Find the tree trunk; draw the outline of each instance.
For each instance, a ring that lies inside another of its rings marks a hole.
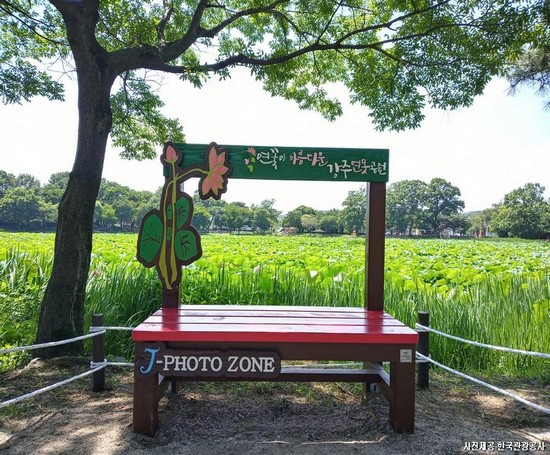
[[[109,90],[102,89],[104,93],[99,100],[99,91],[80,91],[79,131],[76,157],[67,188],[59,205],[54,258],[52,273],[43,298],[36,341],[40,343],[74,337],[82,334],[83,328],[85,290],[88,276],[92,246],[93,216],[96,200],[101,180],[106,144],[111,125],[111,114],[109,106]],[[82,351],[82,342],[40,350],[39,355],[46,357]]]
[[[94,210],[101,179],[107,140],[112,124],[112,115],[110,107],[110,91],[114,78],[107,54],[93,38],[94,18],[90,11],[85,9],[86,4],[76,4],[63,11],[69,39],[76,62],[79,97],[78,101],[79,115],[78,141],[75,160],[67,188],[59,205],[53,268],[42,303],[36,341],[40,343],[65,339],[81,335],[83,331],[85,291],[91,258]],[[39,350],[38,355],[45,357],[81,352],[84,343],[78,342]]]

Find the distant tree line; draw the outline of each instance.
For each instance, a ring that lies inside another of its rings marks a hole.
[[[46,230],[55,228],[57,219],[57,208],[66,188],[69,177],[68,171],[52,174],[44,186],[34,177],[28,174],[14,175],[0,170],[0,227],[17,230]],[[145,191],[137,191],[114,182],[102,179],[94,214],[94,228],[100,231],[136,231],[144,215],[150,210],[158,207],[162,190],[161,186],[155,192]],[[195,206],[192,224],[201,231],[214,230],[268,232],[277,227],[280,212],[274,209],[275,200],[266,200],[257,205],[248,206],[241,202],[230,203],[215,200],[201,201],[196,194],[194,198]]]
[[[418,180],[407,180],[396,182],[388,186],[386,220],[387,232],[394,235],[469,235],[484,236],[492,233],[502,237],[550,238],[550,201],[544,198],[545,187],[530,183],[505,195],[503,201],[484,211],[467,214],[462,213],[464,206],[459,189],[444,179],[434,178],[428,183]],[[243,202],[201,201],[196,193],[193,198],[195,205],[192,224],[200,231],[217,231],[266,233],[281,228],[288,232],[337,234],[352,233],[363,234],[366,211],[366,188],[350,191],[342,204],[342,209],[318,210],[301,204],[283,216],[274,207],[276,201],[271,199],[249,206]],[[14,175],[0,170],[0,227],[17,230],[46,230],[55,228],[57,217],[57,207],[64,193],[69,177],[68,171],[52,174],[45,185],[30,174]],[[161,186],[155,192],[140,191],[103,179],[94,213],[94,227],[100,231],[136,231],[144,214],[159,205]]]
[[[453,235],[461,235],[465,234],[482,237],[489,235],[496,235],[500,237],[516,237],[532,239],[550,239],[550,199],[544,199],[545,187],[537,183],[529,183],[505,195],[502,201],[483,211],[463,214],[464,203],[460,198],[460,190],[444,179],[434,178],[428,183],[418,180],[404,180],[389,185],[387,195],[386,227],[392,235],[420,235],[440,236],[444,234]]]

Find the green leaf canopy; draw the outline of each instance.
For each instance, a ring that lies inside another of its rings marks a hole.
[[[343,83],[349,89],[351,100],[369,107],[372,120],[379,129],[401,130],[420,126],[425,106],[447,109],[469,106],[493,76],[505,73],[508,62],[520,55],[525,44],[540,41],[540,30],[545,10],[537,0],[520,2],[479,0],[465,2],[439,1],[355,0],[340,3],[330,0],[229,0],[221,2],[175,0],[171,2],[129,0],[87,1],[85,15],[97,15],[93,32],[98,51],[103,52],[118,77],[111,99],[113,117],[112,140],[127,157],[145,158],[154,156],[154,146],[166,140],[183,140],[180,123],[161,114],[163,103],[155,89],[162,81],[158,76],[159,72],[173,73],[199,87],[212,74],[225,79],[233,67],[246,66],[271,94],[294,100],[304,109],[313,109],[332,120],[342,113],[341,102],[330,95],[330,83]],[[67,2],[38,0],[28,1],[14,0],[0,5],[0,22],[4,27],[0,37],[0,92],[5,102],[19,102],[38,94],[61,100],[62,86],[39,61],[59,59],[71,62],[71,41],[65,28],[73,17]]]

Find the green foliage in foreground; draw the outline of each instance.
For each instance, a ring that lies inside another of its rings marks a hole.
[[[432,327],[454,335],[491,344],[550,353],[550,243],[512,240],[429,240],[387,239],[386,244],[386,310],[413,327],[419,310],[430,310]],[[182,300],[187,303],[196,303],[355,306],[362,306],[364,278],[364,239],[347,237],[286,237],[211,235],[203,237],[204,257],[183,270]],[[104,313],[107,325],[134,326],[160,307],[160,283],[154,272],[139,265],[134,259],[136,236],[98,234],[94,240],[94,252],[86,303],[87,323],[94,312]],[[35,332],[40,297],[49,274],[53,235],[23,234],[0,234],[0,347],[30,343]],[[466,345],[431,335],[432,357],[454,368],[521,375],[535,375],[548,378],[548,360],[502,353]],[[109,355],[132,356],[132,344],[129,332],[108,332],[107,347]],[[0,357],[0,369],[10,368],[29,353]]]

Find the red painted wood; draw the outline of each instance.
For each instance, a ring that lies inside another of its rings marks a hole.
[[[161,309],[133,330],[133,341],[243,342],[295,343],[320,342],[333,343],[396,344],[416,344],[418,337],[416,332],[388,314],[380,311],[369,311],[359,308],[337,308],[285,307],[216,306],[191,305],[178,308]]]
[[[307,333],[263,332],[259,333],[238,331],[234,332],[205,332],[173,331],[175,332],[162,332],[148,333],[140,332],[133,335],[134,341],[151,342],[155,341],[174,342],[180,342],[243,343],[328,343],[332,344],[343,343],[370,344],[415,344],[416,336],[390,333],[376,335],[327,333]]]
[[[342,307],[306,306],[291,306],[269,305],[218,305],[214,304],[202,305],[185,304],[187,305],[181,305],[177,308],[168,308],[169,311],[177,311],[181,313],[190,312],[205,312],[220,311],[224,313],[231,312],[258,312],[263,313],[273,311],[273,312],[296,313],[306,312],[323,313],[363,313],[366,311],[361,307]],[[164,309],[160,309],[156,312],[162,312]]]
[[[345,318],[368,318],[377,319],[384,318],[392,319],[392,317],[386,313],[371,311],[366,311],[362,309],[353,308],[352,311],[340,311],[336,309],[329,311],[323,311],[313,310],[309,307],[302,310],[286,310],[290,307],[270,307],[263,310],[254,309],[258,306],[241,308],[228,307],[231,309],[223,308],[205,309],[200,304],[197,309],[190,309],[191,306],[180,308],[175,314],[194,317],[205,316],[209,317],[220,316],[226,317],[229,316],[264,317],[322,317]],[[158,310],[155,315],[168,314],[162,310]]]
[[[147,319],[146,323],[153,324],[163,324],[167,322],[190,324],[230,324],[253,325],[265,324],[268,325],[278,324],[301,325],[342,325],[346,326],[355,325],[364,326],[366,325],[374,327],[379,326],[404,326],[404,324],[395,319],[387,318],[372,318],[368,319],[362,318],[334,318],[324,317],[320,318],[316,317],[269,317],[247,316],[217,316],[213,317],[203,316],[192,316],[166,317],[159,315],[153,315]]]

